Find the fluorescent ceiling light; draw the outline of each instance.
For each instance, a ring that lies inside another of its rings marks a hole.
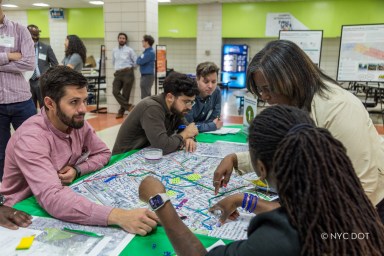
[[[17,8],[19,7],[17,5],[9,4],[2,4],[2,7]]]
[[[171,2],[171,0],[158,0],[159,3],[164,3]]]
[[[42,7],[48,7],[49,5],[45,3],[34,3],[31,5],[35,6]]]
[[[90,4],[98,5],[102,5],[105,3],[102,1],[89,1]]]

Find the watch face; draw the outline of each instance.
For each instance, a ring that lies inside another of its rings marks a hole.
[[[153,197],[149,199],[149,203],[152,209],[155,210],[162,206],[164,203],[163,199],[162,198],[159,194],[158,194]]]
[[[4,197],[1,193],[0,196],[0,206],[4,204],[5,202],[5,195]]]

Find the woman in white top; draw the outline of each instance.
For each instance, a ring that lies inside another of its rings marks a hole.
[[[249,91],[255,94],[262,100],[271,104],[284,104],[297,107],[309,112],[316,126],[328,129],[334,137],[343,143],[347,150],[347,154],[351,160],[354,168],[367,196],[378,211],[382,221],[384,222],[384,141],[378,133],[372,122],[366,109],[358,98],[338,85],[336,81],[323,73],[295,43],[284,40],[270,41],[263,49],[254,56],[247,70],[247,87]],[[240,153],[227,156],[215,171],[214,180],[215,191],[218,192],[219,188],[227,184],[233,167],[246,171],[250,168],[249,153]]]

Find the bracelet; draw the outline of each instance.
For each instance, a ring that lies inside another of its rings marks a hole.
[[[73,166],[73,168],[74,168],[76,172],[76,176],[75,179],[79,178],[81,175],[81,171],[79,167],[77,166]]]
[[[248,211],[251,213],[253,213],[255,210],[258,203],[258,201],[259,197],[255,195],[256,201],[254,205],[251,210]]]
[[[250,208],[253,202],[254,195],[250,194],[249,193],[250,198],[249,198],[247,206],[245,210],[248,211],[249,211]]]
[[[246,204],[247,198],[248,200],[248,196],[249,194],[248,193],[244,193],[244,195],[242,203],[242,208],[244,209]]]

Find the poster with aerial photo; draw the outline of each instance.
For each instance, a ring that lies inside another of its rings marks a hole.
[[[286,40],[291,41],[298,45],[309,57],[312,61],[312,62],[318,66],[320,66],[321,50],[322,46],[323,30],[292,30],[288,31],[280,30],[279,35],[279,40]]]
[[[340,48],[338,67],[337,80],[341,82],[384,82],[384,24],[372,24],[368,25],[342,25]]]

